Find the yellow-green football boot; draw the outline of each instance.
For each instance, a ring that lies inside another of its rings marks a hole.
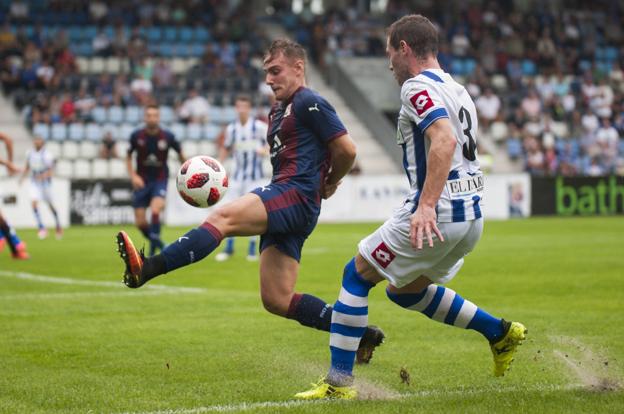
[[[498,377],[504,376],[505,372],[509,369],[518,346],[526,339],[527,329],[521,322],[507,322],[503,320],[503,325],[509,326],[506,333],[502,339],[490,345],[494,361],[494,375]]]

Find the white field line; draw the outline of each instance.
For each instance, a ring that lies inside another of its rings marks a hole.
[[[249,411],[274,408],[284,408],[288,409],[308,405],[333,404],[349,404],[349,401],[339,400],[318,400],[314,401],[294,400],[286,401],[244,402],[234,404],[216,405],[182,409],[174,409],[145,412],[127,412],[123,414],[186,414],[219,413]],[[534,386],[528,386],[524,387],[520,386],[498,387],[475,389],[437,390],[427,390],[410,393],[403,393],[399,394],[398,398],[389,398],[388,401],[395,401],[399,399],[405,399],[418,398],[472,395],[478,395],[496,393],[521,392],[541,392],[564,391],[581,388],[581,386],[570,384],[566,385],[542,384]]]
[[[85,291],[76,292],[40,293],[42,294],[32,293],[0,295],[0,300],[38,300],[61,299],[78,299],[94,297],[112,297],[116,298],[121,297],[135,297],[154,296],[170,294],[176,294],[180,293],[176,291],[160,290],[152,290],[139,292],[129,291],[106,291],[84,292]]]
[[[0,271],[0,276],[44,283],[48,283],[68,285],[91,286],[116,288],[121,289],[125,288],[122,282],[84,280],[72,278],[40,275],[22,272],[18,272]],[[164,285],[147,285],[141,288],[144,290],[155,290],[166,291],[172,293],[204,293],[208,290],[201,288],[168,286]]]

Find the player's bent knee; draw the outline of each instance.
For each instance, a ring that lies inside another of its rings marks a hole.
[[[273,294],[268,294],[264,292],[261,292],[261,297],[264,308],[269,312],[276,315],[281,316],[286,316],[288,312],[288,308],[291,301],[287,298],[283,298],[277,295]]]

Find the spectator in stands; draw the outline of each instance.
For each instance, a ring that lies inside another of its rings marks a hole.
[[[153,70],[153,80],[154,86],[158,88],[172,86],[174,78],[173,72],[169,63],[166,59],[162,58],[155,63]]]
[[[15,58],[10,56],[6,56],[3,60],[2,66],[0,68],[0,80],[2,84],[2,87],[5,93],[10,94],[16,89],[20,86],[21,82],[20,75],[20,70]]]
[[[68,123],[76,121],[76,109],[74,103],[70,94],[68,93],[64,93],[63,98],[60,105],[60,113],[62,121]]]
[[[99,156],[100,158],[109,160],[114,158],[118,158],[116,142],[113,137],[111,131],[106,131],[104,134],[101,145],[99,151]]]
[[[540,99],[535,89],[530,89],[526,97],[522,101],[521,106],[524,113],[529,119],[533,120],[538,119],[541,113],[542,109],[542,104]]]
[[[113,49],[110,40],[104,31],[100,29],[92,41],[92,45],[93,51],[96,56],[107,57],[111,56]]]
[[[616,129],[612,125],[610,119],[605,117],[606,118],[602,118],[601,125],[596,132],[596,141],[601,150],[602,160],[605,167],[610,171],[614,169],[616,164],[618,153],[619,135]]]
[[[77,118],[79,121],[88,122],[92,120],[91,116],[91,112],[96,105],[97,104],[94,98],[87,93],[87,88],[83,86],[79,91],[77,98],[74,102]]]
[[[210,106],[206,98],[200,96],[196,89],[192,89],[189,93],[188,97],[181,106],[178,111],[178,115],[183,122],[194,123],[204,123],[208,121]]]
[[[64,75],[75,73],[77,70],[77,66],[75,57],[71,51],[67,48],[64,48],[58,53],[56,61],[56,67],[61,74]]]
[[[500,98],[494,94],[492,88],[487,87],[482,95],[478,97],[475,103],[479,116],[483,122],[483,127],[486,128],[497,118],[500,110],[501,104]]]
[[[131,83],[130,86],[130,90],[135,101],[140,104],[146,104],[151,94],[153,89],[153,85],[151,80],[143,78],[143,74],[139,73]]]
[[[46,58],[37,69],[36,72],[39,84],[42,88],[47,89],[51,88],[54,79],[55,71],[54,67],[50,63]]]
[[[540,144],[538,140],[532,135],[528,135],[524,141],[524,145],[526,153],[526,171],[533,175],[544,175],[545,171],[545,158]]]
[[[18,1],[12,0],[10,3],[9,15],[13,21],[27,21],[29,14],[29,4],[23,1]]]
[[[96,23],[102,23],[107,16],[109,11],[106,2],[97,0],[89,2],[89,13],[92,20]]]

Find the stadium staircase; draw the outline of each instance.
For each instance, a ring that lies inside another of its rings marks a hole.
[[[15,108],[10,99],[6,97],[3,93],[0,93],[0,131],[13,139],[14,143],[14,160],[18,166],[22,166],[24,162],[26,151],[30,148],[31,144],[30,139],[31,135],[25,125],[20,115]],[[4,152],[2,152],[2,156],[4,156]]]

